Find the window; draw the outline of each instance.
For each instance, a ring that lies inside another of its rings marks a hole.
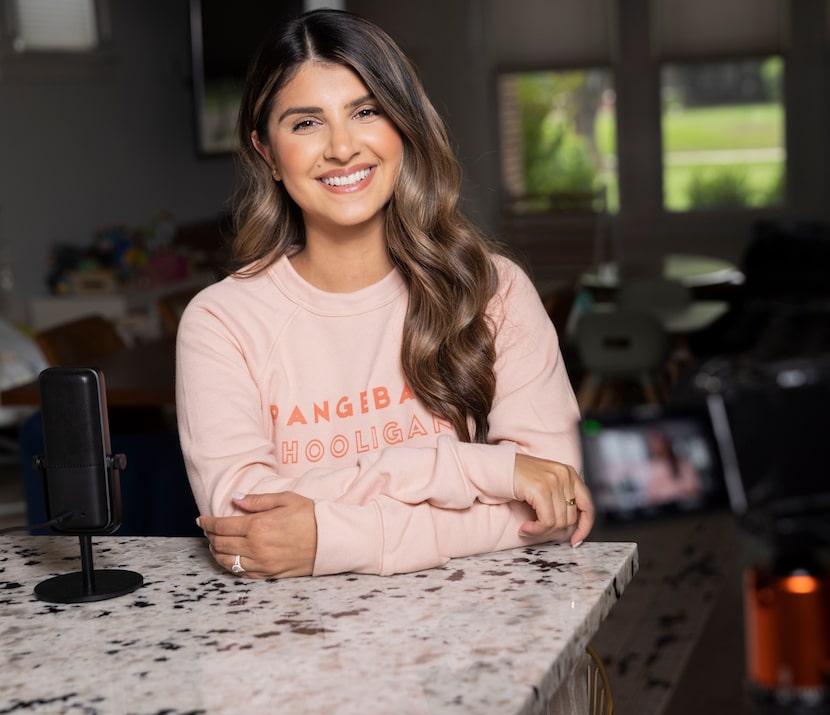
[[[783,60],[777,55],[766,58],[711,62],[666,63],[661,68],[663,171],[663,207],[673,212],[737,208],[764,208],[782,204],[785,196],[785,170],[784,107],[782,99]]]
[[[246,71],[253,55],[269,28],[303,11],[303,4],[297,0],[265,3],[257,11],[257,22],[252,22],[247,5],[223,0],[190,0],[191,50],[195,117],[197,133],[198,151],[206,155],[232,152],[237,147],[236,124]]]
[[[12,46],[16,52],[47,51],[73,52],[94,50],[98,44],[97,24],[94,0],[21,0],[16,0],[12,5],[13,20],[10,24],[13,37]]]
[[[22,81],[86,78],[107,72],[110,55],[109,0],[0,0],[0,72],[5,80]]]
[[[500,74],[498,81],[502,162],[502,181],[512,212],[531,213],[580,209],[598,212],[617,205],[615,118],[615,97],[610,71],[603,69],[567,70]],[[587,205],[578,206],[579,196],[596,195]]]

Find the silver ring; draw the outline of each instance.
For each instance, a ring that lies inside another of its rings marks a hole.
[[[240,561],[241,557],[240,555],[236,555],[232,566],[231,570],[233,574],[237,574],[244,573],[245,569],[241,565]]]

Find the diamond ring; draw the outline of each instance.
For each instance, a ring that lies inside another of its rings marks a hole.
[[[244,573],[245,569],[241,565],[241,556],[236,554],[231,570],[233,574],[237,574]]]

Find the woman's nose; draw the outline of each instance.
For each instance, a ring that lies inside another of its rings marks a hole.
[[[345,162],[352,158],[357,152],[357,144],[354,136],[348,123],[333,122],[329,126],[329,140],[326,154],[326,158],[332,159]]]

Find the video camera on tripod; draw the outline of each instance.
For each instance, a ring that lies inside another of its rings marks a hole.
[[[830,713],[830,570],[825,560],[830,541],[830,359],[746,365],[715,361],[704,366],[697,377],[697,386],[704,390],[710,419],[718,445],[730,507],[744,529],[766,545],[771,555],[766,563],[749,566],[744,573],[745,656],[748,684],[753,700],[763,713]]]
[[[658,517],[665,514],[698,511],[727,503],[741,526],[769,556],[745,568],[743,581],[747,686],[755,709],[766,714],[830,713],[830,570],[826,558],[830,545],[830,358],[823,360],[758,363],[715,359],[704,364],[695,377],[694,400],[662,408],[644,407],[584,417],[581,428],[585,478],[591,488],[600,517],[613,520]]]

